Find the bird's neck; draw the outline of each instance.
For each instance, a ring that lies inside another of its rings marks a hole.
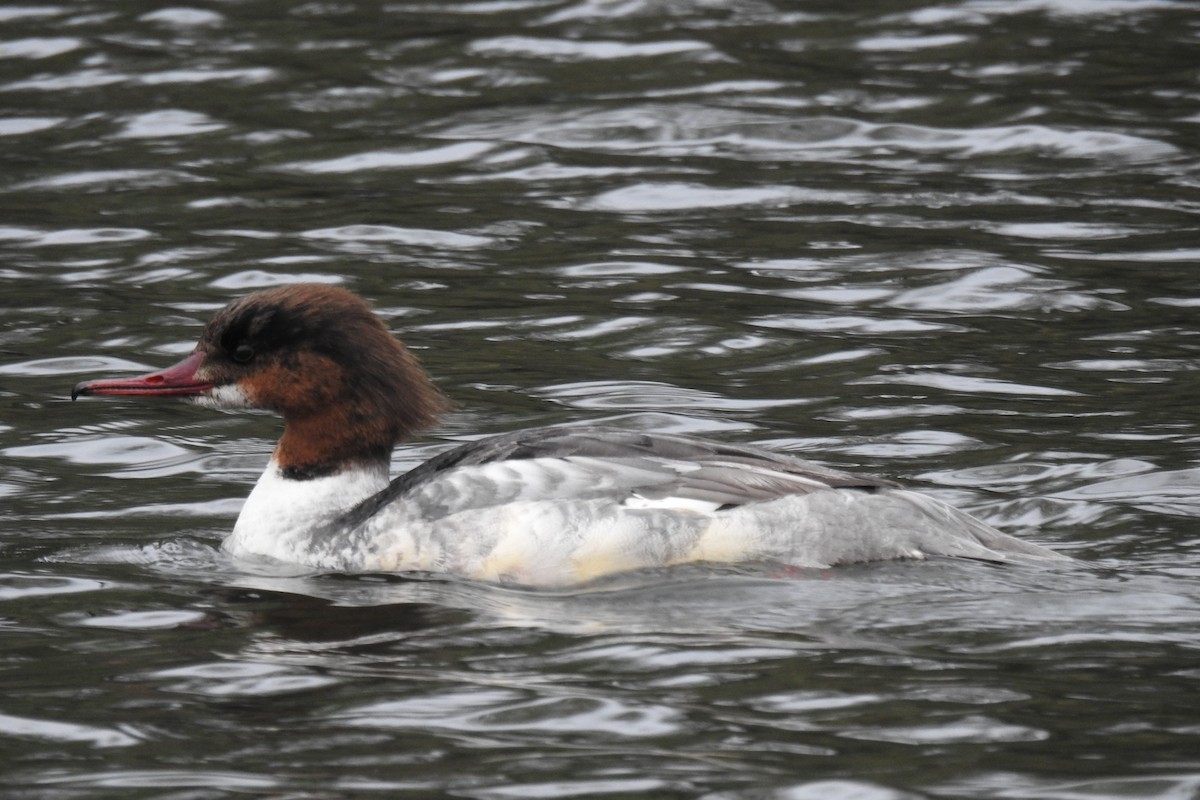
[[[394,428],[368,414],[335,407],[318,414],[285,417],[285,429],[274,451],[273,460],[283,477],[300,482],[333,476],[358,469],[372,470],[382,464],[385,471],[398,434]]]

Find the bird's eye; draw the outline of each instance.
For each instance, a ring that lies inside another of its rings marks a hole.
[[[250,346],[246,344],[240,344],[234,351],[232,355],[234,361],[241,364],[245,364],[251,361],[255,355],[254,349]]]

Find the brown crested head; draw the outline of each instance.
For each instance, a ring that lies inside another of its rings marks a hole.
[[[386,459],[396,443],[432,425],[448,404],[419,363],[363,300],[345,289],[319,284],[296,284],[257,292],[229,304],[211,320],[202,335],[196,351],[205,355],[197,373],[214,386],[208,401],[215,405],[256,407],[282,413],[286,426],[275,455],[282,468],[300,475],[328,473],[350,462]]]

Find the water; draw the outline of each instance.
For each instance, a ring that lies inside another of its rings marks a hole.
[[[0,397],[0,676],[0,795],[25,798],[642,797],[765,798],[1191,798],[1200,796],[1198,484],[1200,121],[1196,6],[1167,0],[1021,0],[1017,2],[707,3],[554,1],[160,5],[88,1],[0,8]],[[253,571],[218,552],[280,426],[271,417],[129,401],[67,401],[69,386],[85,377],[164,366],[185,352],[214,308],[255,288],[295,280],[336,281],[368,296],[459,405],[441,427],[395,454],[399,471],[468,436],[582,419],[753,442],[903,480],[1081,560],[1067,567],[1000,568],[973,563],[901,563],[783,574],[767,566],[622,577],[581,592],[536,592],[444,580]]]

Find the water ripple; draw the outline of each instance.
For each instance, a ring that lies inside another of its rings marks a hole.
[[[313,174],[343,174],[382,169],[419,168],[448,164],[473,161],[496,150],[496,145],[486,142],[464,142],[431,148],[406,150],[388,150],[360,153],[336,158],[286,164],[276,167],[281,170],[289,170]]]
[[[381,243],[452,249],[470,249],[484,247],[493,244],[494,240],[489,237],[444,231],[409,228],[383,225],[350,225],[334,228],[328,228],[305,231],[301,235],[306,238],[347,244],[368,243]]]
[[[359,727],[434,729],[477,734],[483,733],[572,734],[588,733],[623,738],[655,737],[676,732],[679,726],[679,713],[669,708],[641,703],[631,704],[615,700],[567,696],[530,698],[523,692],[496,689],[484,690],[474,688],[468,691],[449,691],[352,709],[337,714],[334,718],[342,724]]]
[[[183,184],[205,182],[205,178],[179,170],[159,169],[122,169],[116,170],[85,171],[68,173],[41,178],[12,186],[9,190],[29,190],[36,189],[65,190],[142,189],[163,188]]]
[[[614,59],[647,58],[670,55],[703,53],[713,55],[711,45],[701,41],[676,40],[655,42],[626,43],[609,40],[586,41],[543,38],[524,36],[504,36],[494,38],[477,40],[468,45],[468,53],[492,56],[518,56],[549,59],[559,61],[602,61]]]
[[[51,58],[71,51],[83,46],[83,41],[77,38],[67,37],[36,37],[14,40],[0,41],[0,58],[21,58],[38,59]]]
[[[1107,131],[1069,130],[1040,125],[997,126],[957,129],[817,116],[803,118],[729,109],[718,109],[682,104],[645,104],[618,110],[599,109],[583,113],[530,110],[498,116],[477,114],[437,133],[443,137],[459,139],[495,139],[606,151],[633,151],[662,156],[711,154],[726,158],[764,158],[772,160],[846,158],[852,153],[868,163],[899,151],[952,153],[963,156],[1035,153],[1075,158],[1118,158],[1131,161],[1150,161],[1173,157],[1179,150],[1166,142]]]
[[[139,744],[142,739],[123,730],[43,719],[23,717],[0,713],[0,735],[26,737],[60,743],[86,743],[99,748],[126,747]]]

